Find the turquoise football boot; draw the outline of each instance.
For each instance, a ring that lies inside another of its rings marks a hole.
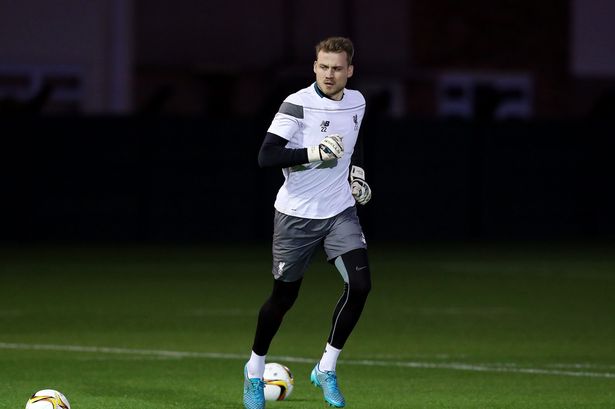
[[[259,378],[248,378],[247,365],[244,368],[244,390],[243,401],[245,409],[265,409],[265,403],[264,390],[265,384],[263,380]]]
[[[345,400],[337,384],[337,377],[335,371],[320,371],[317,364],[312,371],[310,377],[311,383],[318,387],[322,388],[324,396],[324,399],[330,406],[340,408],[345,407]]]

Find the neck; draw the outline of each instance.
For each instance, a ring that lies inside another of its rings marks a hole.
[[[335,98],[324,93],[320,88],[316,82],[315,81],[314,86],[316,93],[322,98],[326,98],[332,100],[338,101],[342,99],[344,94],[343,95],[343,91],[338,92],[339,98]]]

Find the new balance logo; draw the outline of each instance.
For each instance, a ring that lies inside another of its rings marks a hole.
[[[320,125],[321,129],[321,132],[326,132],[328,127],[330,126],[330,121],[326,120],[323,120]]]

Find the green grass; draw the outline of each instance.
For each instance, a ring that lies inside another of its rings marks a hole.
[[[342,353],[338,374],[349,408],[473,408],[561,409],[566,408],[615,408],[615,253],[610,245],[537,244],[508,245],[462,244],[434,245],[374,245],[369,249],[374,287],[362,319]],[[39,389],[54,388],[66,393],[74,409],[242,408],[242,367],[249,354],[258,309],[271,288],[269,246],[147,246],[95,247],[57,246],[3,247],[0,253],[0,409],[24,408],[28,396]],[[329,327],[330,315],[341,290],[341,281],[333,268],[318,257],[306,276],[299,300],[287,316],[270,352],[270,358],[289,365],[297,380],[289,401],[268,403],[268,408],[325,408],[321,393],[309,384],[309,371],[322,352]],[[117,348],[91,350],[86,347]]]

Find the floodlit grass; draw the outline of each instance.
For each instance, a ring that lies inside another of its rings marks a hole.
[[[342,354],[337,373],[349,408],[503,408],[615,408],[615,253],[610,245],[537,243],[511,245],[457,244],[435,245],[372,245],[369,251],[374,287],[362,318]],[[0,250],[0,409],[22,408],[33,391],[50,387],[64,392],[75,409],[242,408],[242,368],[250,352],[257,311],[271,288],[269,246],[94,246],[49,246],[5,247]],[[268,403],[268,408],[326,408],[320,391],[309,384],[309,372],[321,353],[329,330],[330,315],[342,289],[341,278],[318,256],[306,277],[298,301],[287,316],[271,348],[270,359],[289,365],[297,380],[289,401]]]

